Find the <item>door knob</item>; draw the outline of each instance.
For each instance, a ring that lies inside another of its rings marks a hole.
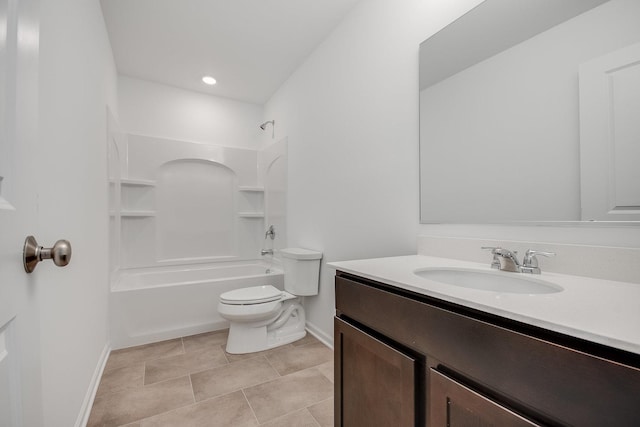
[[[52,259],[55,265],[62,267],[67,265],[70,262],[72,251],[70,242],[66,240],[58,240],[52,248],[46,248],[39,246],[36,240],[33,236],[28,236],[25,240],[23,254],[23,262],[26,273],[32,273],[39,262],[46,259]]]

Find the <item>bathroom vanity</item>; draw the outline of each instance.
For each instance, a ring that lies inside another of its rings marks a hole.
[[[457,287],[425,279],[414,273],[422,267],[446,265],[453,260],[419,256],[331,263],[336,268],[335,367],[335,426],[567,426],[640,426],[640,285],[548,273],[539,276],[558,285],[562,292],[534,294],[513,294]],[[454,262],[465,267],[481,268],[475,263]],[[607,324],[599,320],[604,312],[608,320]]]

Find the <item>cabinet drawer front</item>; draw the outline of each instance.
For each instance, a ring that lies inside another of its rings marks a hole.
[[[445,368],[502,397],[520,412],[545,423],[560,425],[595,426],[611,425],[613,419],[617,426],[640,426],[640,406],[637,401],[640,394],[640,370],[568,348],[564,343],[556,343],[529,336],[526,331],[518,332],[519,325],[513,322],[513,330],[473,318],[476,314],[461,307],[443,308],[386,290],[388,285],[373,283],[366,279],[336,276],[336,307],[338,314],[354,320],[433,360],[441,361]]]
[[[539,426],[480,394],[431,368],[429,378],[430,395],[428,413],[428,426],[433,427],[468,427],[472,426],[479,427],[528,427]]]
[[[381,426],[414,427],[418,417],[416,402],[416,359],[370,336],[335,317],[335,380],[337,385],[335,395],[335,426],[350,427],[366,426],[370,427]]]

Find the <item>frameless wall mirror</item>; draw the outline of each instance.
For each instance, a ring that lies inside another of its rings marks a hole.
[[[640,59],[631,52],[618,62],[605,59],[621,50],[631,49],[640,42],[640,2],[636,0],[486,0],[420,45],[420,217],[422,223],[486,223],[602,221],[635,221],[640,219],[640,123]],[[600,125],[590,128],[584,124],[598,121]],[[587,134],[587,146],[581,148]],[[613,119],[618,127],[610,128]]]

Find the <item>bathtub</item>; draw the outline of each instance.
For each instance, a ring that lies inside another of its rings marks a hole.
[[[110,294],[111,344],[113,349],[122,348],[209,331],[227,328],[229,323],[217,314],[218,299],[223,292],[244,287],[264,285],[271,285],[283,289],[283,274],[281,269],[259,260],[254,261],[228,262],[183,266],[131,269],[121,270],[112,285]]]

